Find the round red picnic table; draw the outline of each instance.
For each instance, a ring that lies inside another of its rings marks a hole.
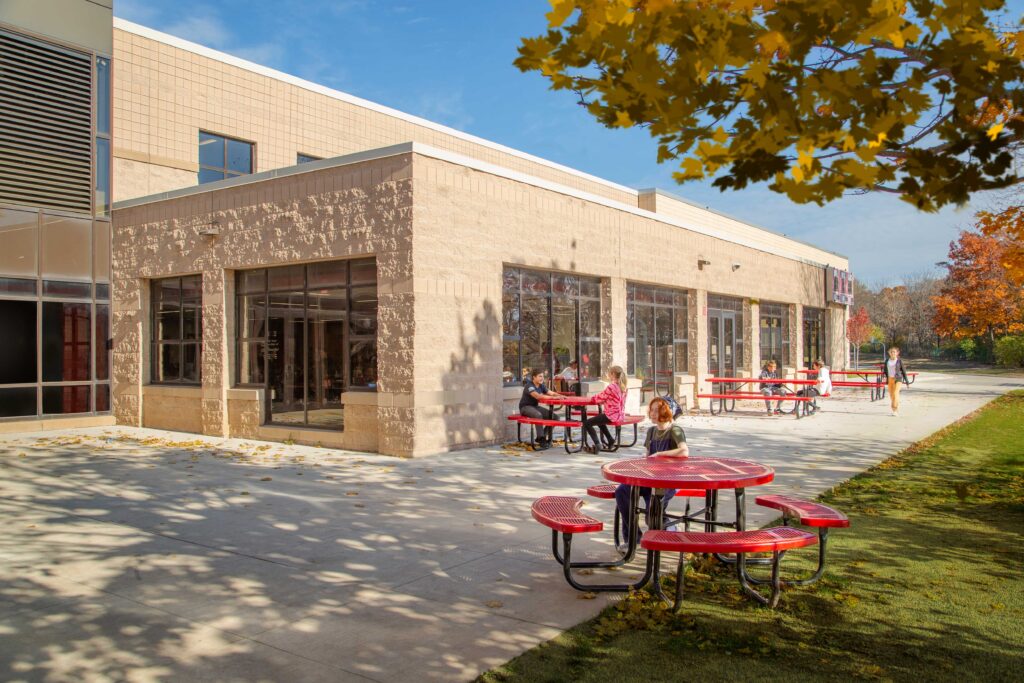
[[[610,462],[602,466],[602,475],[610,481],[635,487],[632,491],[630,507],[632,511],[630,528],[634,530],[627,542],[627,556],[631,556],[635,549],[639,520],[636,512],[639,505],[639,488],[653,488],[648,511],[648,524],[651,529],[663,529],[662,495],[666,489],[703,489],[707,492],[703,520],[684,516],[683,521],[703,521],[707,533],[720,526],[745,530],[745,487],[770,483],[774,478],[774,470],[770,466],[751,461],[727,458],[651,456]],[[718,490],[731,489],[735,491],[736,523],[727,523],[717,520],[717,502]],[[655,562],[652,568],[654,582],[658,581],[659,563]]]

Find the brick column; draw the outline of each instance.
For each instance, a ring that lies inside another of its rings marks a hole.
[[[224,269],[218,268],[202,272],[203,301],[202,320],[202,348],[201,379],[202,385],[201,414],[202,434],[224,437],[229,436],[227,409],[227,392],[232,381],[233,355],[228,348],[234,334],[233,280]]]
[[[112,411],[118,424],[133,426],[142,426],[142,384],[148,381],[149,351],[147,322],[149,318],[149,282],[140,278],[118,276],[118,254],[115,247],[113,277],[111,334],[114,344],[112,352],[113,359],[111,371],[112,391]]]
[[[762,364],[762,360],[760,356],[760,310],[759,301],[755,300],[750,300],[749,307],[745,314],[750,316],[744,326],[750,329],[750,335],[744,339],[749,339],[749,354],[745,353],[745,356],[749,355],[750,361],[749,368],[753,375],[757,375],[760,371]]]
[[[708,346],[709,340],[707,307],[708,295],[707,290],[691,290],[689,316],[690,320],[689,341],[690,374],[695,376],[697,393],[707,393],[710,385],[704,381],[708,375]],[[695,401],[699,405],[700,401]]]
[[[628,368],[627,357],[627,333],[626,326],[627,314],[626,291],[626,280],[619,278],[603,278],[602,282],[601,295],[601,308],[602,368],[606,370],[613,365],[620,365],[624,368]]]
[[[793,367],[800,370],[803,366],[803,306],[800,304],[794,304],[791,308],[792,313],[790,339],[791,337],[791,347]]]

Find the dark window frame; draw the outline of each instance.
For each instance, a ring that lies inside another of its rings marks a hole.
[[[769,359],[774,359],[782,366],[789,366],[791,362],[791,351],[789,318],[790,310],[789,304],[773,302],[761,302],[759,313],[759,340],[760,358],[762,365]],[[774,330],[778,330],[779,344],[774,343]],[[765,320],[772,321],[768,326],[764,324]],[[766,345],[766,330],[769,338]]]
[[[184,386],[202,386],[203,331],[202,327],[203,307],[202,287],[203,279],[201,273],[163,278],[151,279],[150,284],[150,384],[157,385]],[[160,339],[158,323],[160,308],[160,293],[163,284],[175,280],[178,284],[178,334],[176,339]],[[178,348],[178,379],[157,379],[167,373],[160,373],[161,351],[163,346],[174,346]],[[184,311],[186,304],[195,307],[198,323],[196,339],[185,339]],[[186,346],[196,346],[197,376],[195,380],[184,377],[184,354]],[[199,296],[186,297],[183,294],[183,282],[184,278],[198,278]]]
[[[197,179],[201,176],[203,169],[223,173],[225,179],[249,175],[256,172],[256,142],[201,129],[198,132],[197,145],[202,145],[202,135],[210,136],[222,139],[223,149],[222,166],[214,166],[202,163],[200,153],[197,160],[199,161]],[[228,141],[240,142],[249,146],[249,171],[244,173],[228,168]],[[204,184],[200,180],[198,184]]]
[[[546,294],[542,296],[530,292],[531,298],[546,298],[547,338],[554,339],[554,325],[553,302],[555,298],[553,290],[555,277],[575,277],[582,283],[597,287],[597,295],[582,295],[579,287],[574,295],[562,296],[575,302],[575,330],[576,346],[569,358],[580,359],[583,355],[583,343],[598,343],[598,366],[602,371],[600,354],[603,346],[601,335],[601,315],[600,278],[568,273],[527,268],[505,264],[502,274],[503,321],[502,326],[502,365],[505,365],[504,349],[506,344],[513,343],[517,345],[516,363],[510,369],[511,377],[502,379],[503,386],[510,387],[523,386],[523,368],[522,302],[523,296],[522,279],[524,274],[548,277],[548,286]],[[598,303],[598,336],[583,336],[581,332],[582,301]],[[504,318],[508,313],[504,308],[505,294],[512,294],[514,298],[513,309],[519,313],[516,317],[518,334],[505,334]],[[518,273],[518,285],[514,293],[506,290],[505,285],[506,278],[513,270]],[[554,362],[556,353],[552,352],[545,371],[550,378],[555,374]],[[589,374],[586,378],[580,377],[581,381],[591,381]]]
[[[626,302],[627,310],[626,332],[627,342],[627,375],[636,377],[636,340],[637,308],[651,308],[654,340],[658,339],[657,312],[666,310],[670,312],[673,357],[671,375],[689,373],[689,299],[690,291],[685,289],[627,282]],[[657,379],[659,374],[666,372],[658,367],[656,353],[652,367],[654,379],[650,387],[645,385],[644,389],[653,389],[656,394],[663,395],[674,392],[674,381],[669,381],[665,391],[660,393],[659,388],[666,383]],[[681,332],[676,324],[676,313],[682,310],[687,323]],[[650,301],[637,301],[638,290],[649,294]],[[684,366],[680,370],[679,357],[680,346],[683,351]],[[672,302],[659,301],[659,295]]]

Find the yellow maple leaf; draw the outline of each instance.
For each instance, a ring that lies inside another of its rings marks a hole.
[[[618,111],[616,114],[615,126],[625,128],[630,127],[634,124],[628,113],[624,111]]]
[[[719,126],[712,135],[712,139],[716,142],[720,144],[725,143],[728,139],[728,134],[722,126]]]
[[[871,149],[875,149],[881,146],[883,142],[887,139],[887,134],[881,131],[878,135],[876,140],[868,143],[868,147]]]
[[[842,146],[842,150],[845,152],[854,150],[856,147],[856,142],[855,138],[851,135],[846,135],[843,141]]]
[[[550,0],[552,8],[551,12],[547,13],[546,17],[548,20],[550,28],[555,28],[562,25],[568,18],[576,8],[574,0]]]
[[[798,163],[797,165],[792,166],[790,170],[792,175],[794,179],[797,183],[801,183],[804,181],[805,175],[803,170]]]
[[[1003,130],[1004,124],[1000,122],[992,125],[988,130],[986,134],[990,140],[995,141],[1001,131]]]
[[[606,8],[605,15],[609,23],[614,24],[630,25],[634,21],[634,16],[632,10],[632,2],[629,0],[615,0]]]
[[[814,154],[815,148],[811,146],[806,150],[798,150],[798,166],[810,170],[814,161]]]
[[[681,164],[683,171],[683,176],[690,178],[702,178],[704,175],[703,163],[698,159],[691,157],[686,157]]]

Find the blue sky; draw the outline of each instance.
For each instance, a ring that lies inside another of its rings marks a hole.
[[[895,283],[905,276],[936,271],[935,263],[946,259],[948,246],[959,230],[970,226],[975,211],[996,206],[996,197],[979,196],[963,209],[948,208],[936,214],[923,214],[893,197],[884,195],[848,196],[825,207],[797,205],[761,186],[724,194],[704,183],[677,185],[670,177],[676,166],[656,163],[656,143],[642,130],[605,129],[578,106],[570,93],[549,91],[545,80],[536,73],[522,74],[512,64],[520,38],[545,31],[548,0],[115,0],[114,15],[220,50],[636,188],[659,187],[738,218],[848,256],[856,276],[868,283]],[[1015,16],[1019,16],[1024,0],[1013,0]]]

